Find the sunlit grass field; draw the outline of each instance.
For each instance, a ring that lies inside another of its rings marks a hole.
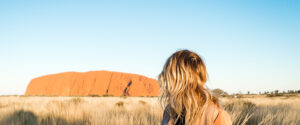
[[[0,96],[0,125],[155,125],[159,124],[162,119],[163,110],[158,101],[157,97],[59,97],[19,96]],[[235,125],[300,125],[300,99],[298,95],[294,96],[288,97],[283,96],[281,97],[269,97],[259,96],[240,98],[222,98],[220,99],[225,110],[227,110],[231,116],[232,120]]]

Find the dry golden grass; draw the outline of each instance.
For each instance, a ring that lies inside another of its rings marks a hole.
[[[120,97],[35,97],[13,96],[2,96],[0,99],[0,125],[138,125],[158,125],[162,119],[162,107],[160,106],[156,97],[128,97],[124,98]],[[234,124],[239,125],[258,125],[256,124],[265,125],[296,125],[300,124],[300,106],[299,108],[300,98],[296,96],[288,98],[280,97],[266,98],[268,97],[244,98],[223,98],[221,99],[225,108],[231,115]]]
[[[223,98],[224,106],[225,110],[227,110],[231,115],[234,124],[239,125],[300,125],[300,113],[299,115],[300,109],[300,99],[298,95],[294,97],[273,97],[257,96],[253,98]]]
[[[26,97],[10,96],[8,97],[0,97],[0,125],[21,125],[25,124],[32,125],[134,125],[139,124],[148,125],[159,124],[162,118],[162,109],[158,107],[158,103],[156,98],[128,97],[127,98],[113,97]]]

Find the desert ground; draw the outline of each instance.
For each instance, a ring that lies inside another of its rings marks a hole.
[[[39,96],[0,96],[0,125],[158,125],[162,119],[163,108],[158,101],[158,97],[59,97],[55,96],[51,97]],[[262,95],[245,96],[236,98],[228,97],[224,97],[220,98],[224,109],[230,113],[234,125],[300,125],[300,96],[299,95],[292,95],[276,97],[269,97]]]

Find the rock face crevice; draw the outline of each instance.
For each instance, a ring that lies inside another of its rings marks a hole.
[[[123,95],[124,96],[130,96],[129,93],[130,86],[132,83],[132,81],[130,81],[124,90]]]
[[[38,77],[32,80],[29,84],[26,90],[25,95],[34,95],[57,96],[83,96],[96,95],[101,96],[105,95],[120,96],[157,96],[159,92],[159,85],[155,79],[145,77],[145,76],[134,74],[106,71],[91,71],[83,73],[79,72],[67,72],[49,75]]]

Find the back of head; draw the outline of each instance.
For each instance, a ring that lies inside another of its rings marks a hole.
[[[170,106],[173,111],[170,114],[171,117],[178,116],[177,118],[185,118],[185,124],[191,124],[195,119],[196,115],[202,114],[207,106],[209,102],[213,101],[213,98],[208,90],[204,86],[207,80],[207,74],[206,67],[202,58],[196,53],[189,50],[180,50],[171,55],[167,60],[160,75],[159,74],[158,80],[161,88],[160,95],[160,99],[163,104],[171,105]]]

